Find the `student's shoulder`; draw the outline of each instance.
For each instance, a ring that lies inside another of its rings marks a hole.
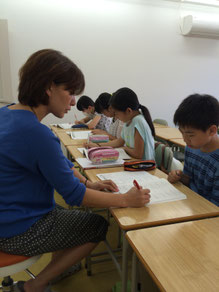
[[[215,151],[207,153],[205,152],[203,152],[199,149],[193,149],[187,146],[185,148],[185,159],[197,159],[202,161],[207,160],[211,161],[213,163],[218,163],[218,168],[219,166],[219,149],[216,149]]]
[[[219,149],[217,149],[211,153],[211,155],[212,159],[216,161],[218,164],[218,169],[219,167]]]
[[[134,117],[133,121],[133,125],[136,127],[144,128],[144,129],[149,127],[147,122],[142,114],[137,115],[136,117]]]
[[[135,116],[132,121],[136,124],[139,123],[145,123],[146,121],[143,115],[142,114],[138,114],[140,115]]]

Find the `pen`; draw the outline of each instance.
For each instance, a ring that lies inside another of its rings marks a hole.
[[[90,141],[89,140],[89,133],[90,135],[89,131],[88,134],[87,143],[88,145]],[[87,144],[87,149],[89,148]]]
[[[139,190],[140,190],[140,187],[137,181],[135,180],[133,180],[133,183],[135,187]]]

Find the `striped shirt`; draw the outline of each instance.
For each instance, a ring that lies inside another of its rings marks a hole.
[[[124,125],[124,123],[118,119],[112,119],[112,122],[109,128],[109,134],[117,138],[117,139],[121,137],[121,132]]]
[[[186,146],[185,152],[185,156],[184,173],[190,177],[190,188],[205,198],[218,206],[219,206],[219,149],[209,153],[203,152],[199,149],[192,149]]]

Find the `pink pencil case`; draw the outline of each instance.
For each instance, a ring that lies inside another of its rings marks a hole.
[[[98,143],[108,142],[109,141],[109,137],[108,135],[104,135],[98,134],[100,135],[89,135],[89,142]]]
[[[92,163],[96,164],[109,163],[114,162],[118,159],[119,155],[119,152],[115,149],[109,146],[105,146],[107,147],[98,147],[90,148],[88,151],[88,157],[92,162]]]

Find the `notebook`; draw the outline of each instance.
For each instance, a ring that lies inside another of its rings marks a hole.
[[[124,193],[128,191],[133,185],[133,180],[136,180],[141,187],[145,188],[150,189],[150,194],[151,196],[149,205],[150,204],[182,200],[187,198],[185,194],[181,192],[165,179],[163,178],[159,178],[147,172],[119,172],[113,172],[115,173],[96,174],[102,180],[111,180],[115,182],[119,189],[119,193]]]
[[[118,159],[117,161],[108,163],[97,164],[93,164],[89,159],[85,158],[77,158],[76,161],[83,169],[88,169],[105,168],[114,167],[123,166],[124,160],[122,159]]]
[[[72,139],[88,139],[88,135],[92,132],[90,131],[72,131],[70,134]]]
[[[74,124],[72,123],[64,123],[60,124],[57,124],[57,127],[59,127],[63,129],[71,129]]]

